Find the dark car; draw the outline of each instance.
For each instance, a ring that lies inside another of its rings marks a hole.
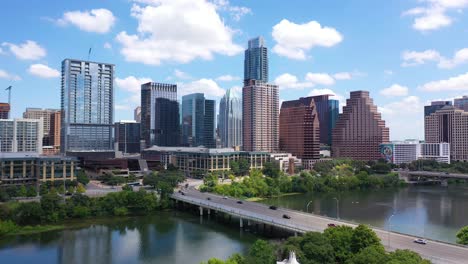
[[[208,200],[211,200],[211,198],[209,197],[205,198]]]
[[[239,204],[243,204],[243,202],[239,200],[239,201],[236,202]]]
[[[289,215],[285,214],[283,214],[283,218],[287,219],[291,219],[291,217]]]
[[[329,222],[328,227],[336,227],[336,225],[332,223],[330,223]]]
[[[277,206],[272,205],[268,207],[270,208],[269,209],[273,210],[277,210]]]
[[[185,195],[185,193],[181,191],[180,192],[181,195]]]

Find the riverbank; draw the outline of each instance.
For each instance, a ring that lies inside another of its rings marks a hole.
[[[287,196],[291,196],[303,194],[304,193],[295,192],[291,192],[293,193],[284,193],[270,197],[253,197],[245,199],[246,201],[253,202],[260,202],[269,199],[285,197]]]

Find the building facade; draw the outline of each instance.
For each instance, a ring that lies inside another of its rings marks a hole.
[[[57,111],[51,115],[50,121],[49,142],[51,145],[49,146],[53,148],[53,153],[58,154],[60,151],[61,131],[61,111]]]
[[[9,119],[10,108],[10,104],[6,103],[1,103],[0,101],[0,119]]]
[[[221,146],[225,148],[229,148],[233,147],[242,146],[242,100],[238,94],[232,89],[228,89],[223,97],[220,101],[219,108],[218,127],[218,131],[221,142]]]
[[[61,157],[57,156],[53,157],[46,157],[37,155],[14,153],[0,153],[0,186],[5,185],[9,185],[32,184],[40,182],[54,181],[63,179],[72,181],[76,179],[76,167],[78,163],[77,159],[69,157]]]
[[[141,140],[143,140],[146,147],[149,147],[154,145],[163,146],[178,146],[180,143],[180,126],[179,105],[177,101],[177,85],[173,84],[169,84],[149,82],[141,86]]]
[[[279,125],[280,136],[279,145],[280,150],[290,153],[295,156],[304,161],[304,164],[308,164],[308,160],[315,160],[320,159],[320,130],[319,119],[314,99],[311,97],[307,97],[296,100],[282,102],[281,107]]]
[[[134,119],[137,123],[141,123],[141,106],[139,106],[135,108],[134,111]]]
[[[166,166],[172,164],[188,175],[201,174],[207,175],[207,173],[219,171],[230,171],[230,162],[238,161],[242,158],[248,161],[250,165],[250,169],[262,169],[264,164],[270,161],[270,154],[266,152],[253,152],[237,151],[231,148],[224,148],[220,149],[199,147],[164,147],[154,146],[143,151],[142,152],[142,159],[149,161],[156,161],[160,162]]]
[[[426,117],[425,118],[425,141],[428,143],[450,143],[450,148],[451,160],[460,161],[468,161],[468,112],[456,108],[452,106],[446,106]]]
[[[115,123],[115,141],[117,150],[123,153],[140,153],[140,124],[135,121],[129,121],[124,120]]]
[[[206,99],[203,93],[194,93],[182,97],[182,145],[188,147],[193,147],[204,146],[208,148],[216,148],[215,125],[215,101]]]
[[[242,120],[243,124],[242,128],[243,132],[243,149],[246,151],[259,151],[274,152],[278,151],[279,147],[279,87],[276,85],[270,84],[257,80],[249,80],[243,88],[242,100],[243,104],[243,116]]]
[[[372,160],[377,160],[381,157],[380,152],[380,144],[389,142],[389,128],[385,126],[385,123],[369,95],[369,91],[352,91],[350,96],[336,125],[332,132],[332,157],[337,158],[348,158],[367,161]]]
[[[383,160],[384,159],[388,162],[399,165],[403,163],[410,163],[416,160],[424,159],[427,160],[435,160],[442,163],[450,163],[450,143],[428,143],[410,142],[406,141],[404,142],[397,142],[385,144],[381,144],[380,149]]]
[[[244,66],[244,80],[245,82],[251,79],[255,80],[259,80],[267,84],[269,80],[269,72],[268,51],[264,40],[262,36],[255,38],[248,41],[248,47],[245,51]]]
[[[332,144],[332,132],[335,127],[337,122],[339,118],[339,101],[334,99],[329,99],[328,103],[329,109],[328,136],[328,145],[331,146]]]
[[[440,109],[446,106],[452,106],[452,102],[450,101],[434,101],[429,105],[424,107],[424,117],[428,116]]]
[[[80,151],[109,151],[113,150],[113,144],[114,78],[114,70],[115,66],[111,64],[69,59],[65,59],[62,63],[61,102],[62,121],[61,124],[61,153]]]
[[[0,152],[16,152],[35,153],[42,154],[43,127],[43,123],[42,118],[38,119],[0,119]]]
[[[455,98],[454,101],[454,106],[457,108],[468,112],[468,96],[464,96],[460,98]]]
[[[42,118],[43,120],[43,131],[44,135],[43,140],[43,146],[54,146],[54,142],[52,142],[52,138],[54,133],[55,133],[54,129],[56,128],[55,126],[51,126],[52,120],[55,117],[53,116],[57,113],[61,113],[59,109],[51,109],[31,108],[26,108],[26,110],[23,114],[23,118],[28,119],[38,119]]]

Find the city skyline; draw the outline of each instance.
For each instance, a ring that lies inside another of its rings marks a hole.
[[[468,8],[465,0],[449,6],[443,1],[398,1],[386,4],[386,9],[377,3],[356,0],[345,3],[330,1],[320,3],[298,2],[294,5],[275,0],[266,6],[258,2],[244,3],[237,1],[212,1],[210,5],[206,1],[198,0],[196,6],[180,5],[184,12],[201,16],[200,23],[213,25],[210,29],[195,27],[177,13],[166,20],[151,20],[152,14],[157,14],[162,7],[173,8],[177,1],[155,1],[149,6],[150,1],[131,1],[60,3],[49,5],[43,1],[32,1],[26,15],[19,3],[6,2],[4,7],[10,11],[3,17],[11,22],[0,25],[0,70],[0,102],[7,102],[7,92],[3,89],[12,85],[12,117],[19,117],[27,107],[48,108],[60,108],[60,62],[66,57],[86,60],[91,47],[90,60],[117,64],[115,78],[115,121],[132,118],[134,109],[139,103],[140,84],[150,81],[176,83],[180,89],[179,97],[189,93],[205,91],[207,98],[219,101],[228,88],[241,89],[243,74],[243,52],[249,39],[262,35],[269,50],[269,80],[280,86],[280,101],[331,92],[337,94],[341,107],[350,91],[369,90],[390,130],[390,140],[424,137],[424,105],[436,100],[445,100],[466,95],[468,84],[466,46],[468,17],[461,10]],[[162,43],[156,35],[172,43],[179,42],[181,35],[193,48],[158,45],[159,49],[152,49],[144,43]],[[190,32],[175,36],[160,27],[165,22],[172,22],[175,28],[185,24]],[[439,6],[443,21],[434,21],[430,11],[433,6]],[[64,45],[63,39],[74,39],[73,45]],[[150,56],[144,56],[139,51],[152,51]],[[150,22],[151,28],[137,27]],[[303,36],[294,33],[303,31],[309,32]],[[203,41],[193,36],[206,36]],[[360,16],[360,21],[350,20]],[[15,30],[11,30],[11,24],[15,24]]]

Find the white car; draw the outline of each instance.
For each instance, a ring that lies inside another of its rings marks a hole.
[[[417,239],[416,240],[415,238],[414,243],[423,244],[423,245],[427,244],[427,240],[419,238]]]

